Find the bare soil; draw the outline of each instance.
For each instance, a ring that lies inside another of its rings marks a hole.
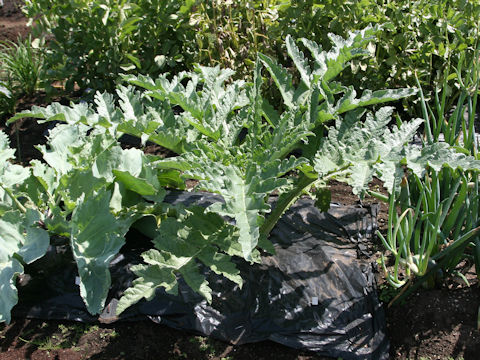
[[[175,359],[294,359],[326,359],[313,353],[294,350],[272,342],[265,342],[236,346],[144,321],[139,322],[89,325],[79,323],[35,320],[15,317],[10,325],[0,324],[0,360],[35,359]],[[441,287],[431,290],[421,289],[409,297],[403,304],[386,309],[388,335],[391,343],[390,359],[478,359],[480,352],[480,332],[476,321],[480,305],[480,289],[476,280],[474,270],[469,264],[463,264],[467,267],[466,277],[471,280],[470,288],[460,279],[449,279]],[[17,138],[22,154],[22,162],[26,163],[40,155],[33,146],[44,141],[46,125],[41,126],[31,119],[16,123],[13,127],[5,128],[4,119],[0,119],[0,128],[10,134],[12,145],[17,147]],[[0,40],[16,40],[18,35],[25,36],[28,32],[26,21],[17,6],[21,1],[5,0],[5,5],[0,10]],[[347,205],[357,203],[358,199],[353,196],[349,187],[338,183],[331,183],[332,201]],[[45,105],[45,96],[40,93],[36,98],[22,99],[16,110],[28,108],[34,104]],[[383,282],[382,276],[379,272],[378,279],[381,299],[388,302],[394,294]],[[379,215],[380,230],[386,229],[387,209],[382,203]],[[68,103],[69,99],[60,97],[56,101]],[[376,181],[371,185],[381,189],[381,183]],[[158,153],[161,149],[153,147],[148,151]],[[378,254],[381,249],[378,244],[373,244]],[[375,199],[366,199],[362,202],[371,203]]]
[[[3,8],[0,8],[0,42],[5,41],[16,41],[18,37],[23,37],[27,36],[29,32],[29,28],[26,26],[27,20],[23,15],[18,6],[21,2],[19,1],[5,0]]]

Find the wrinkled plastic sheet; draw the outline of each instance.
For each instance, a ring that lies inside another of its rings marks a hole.
[[[150,319],[154,322],[212,337],[236,344],[271,340],[293,348],[315,351],[322,355],[347,359],[387,359],[389,346],[385,331],[385,316],[376,294],[372,264],[358,255],[365,252],[365,245],[376,229],[376,207],[344,206],[333,204],[328,212],[322,214],[309,199],[300,199],[286,212],[272,232],[271,238],[276,250],[276,255],[264,255],[262,264],[251,265],[239,258],[236,263],[245,281],[243,288],[208,270],[204,270],[213,292],[213,301],[210,305],[199,295],[195,293],[180,279],[178,296],[172,296],[159,289],[153,301],[142,301],[128,309],[117,319],[115,315],[115,307],[124,290],[131,285],[134,275],[128,270],[131,265],[141,262],[142,241],[129,241],[118,256],[111,262],[112,286],[105,310],[98,318],[88,313],[79,294],[76,268],[67,247],[52,247],[46,257],[36,264],[26,276],[25,285],[19,287],[20,302],[14,309],[14,316],[61,320],[72,320],[84,322]],[[173,192],[168,195],[166,201],[175,204],[195,204],[206,206],[222,199],[215,195],[204,193]]]

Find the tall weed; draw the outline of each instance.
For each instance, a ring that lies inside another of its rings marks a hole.
[[[17,42],[7,41],[0,44],[0,80],[5,84],[9,84],[10,91],[21,94],[32,95],[38,87],[43,74],[43,60],[42,55],[38,47],[38,42],[32,41],[31,36],[23,40],[20,37]]]
[[[16,42],[8,41],[0,43],[0,118],[14,113],[18,98],[25,95],[30,96],[37,90],[43,78],[43,55],[40,50],[37,43],[29,37],[24,40],[20,38]]]

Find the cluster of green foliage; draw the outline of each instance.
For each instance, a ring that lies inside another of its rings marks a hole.
[[[448,64],[456,68],[462,56],[471,57],[478,38],[480,6],[475,0],[436,1],[424,0],[393,2],[388,0],[320,1],[279,1],[275,0],[239,1],[219,0],[208,2],[189,0],[183,1],[161,0],[108,0],[59,2],[50,0],[28,0],[25,7],[26,14],[35,21],[38,31],[49,36],[48,66],[52,79],[67,80],[67,89],[71,89],[76,82],[82,89],[89,88],[112,91],[121,73],[132,71],[155,76],[163,72],[177,73],[182,70],[191,70],[196,63],[206,66],[221,65],[235,70],[239,79],[251,76],[258,51],[278,59],[283,65],[290,66],[290,59],[285,56],[284,39],[286,35],[316,41],[326,50],[330,49],[329,32],[345,37],[349,32],[362,29],[371,24],[380,25],[377,45],[369,48],[374,56],[368,60],[360,59],[351,62],[350,67],[340,76],[344,85],[360,84],[360,89],[376,89],[416,86],[416,76],[429,96],[443,78],[448,78],[447,86],[453,91],[452,99],[457,96],[455,73],[443,73]]]
[[[26,14],[35,24],[35,29],[38,35],[48,35],[48,49],[46,59],[51,80],[66,80],[66,90],[71,92],[75,83],[82,89],[90,88],[113,91],[120,74],[131,70],[142,71],[153,75],[166,70],[178,70],[193,62],[195,30],[189,25],[189,11],[194,2],[190,1],[141,0],[135,1],[113,0],[103,0],[93,1],[79,0],[62,2],[50,0],[26,0],[24,9]]]
[[[43,78],[43,58],[39,46],[38,41],[32,41],[30,37],[24,40],[20,38],[15,42],[9,42],[0,43],[0,116],[14,113],[17,99],[23,96],[29,96],[33,95],[40,85]]]
[[[431,85],[442,76],[445,65],[449,62],[455,66],[463,53],[470,51],[471,57],[478,41],[479,28],[478,19],[480,12],[480,5],[477,1],[461,0],[443,0],[434,2],[426,0],[404,1],[396,2],[384,0],[338,1],[340,0],[318,1],[289,1],[289,6],[284,6],[279,14],[279,33],[311,38],[322,44],[328,45],[328,32],[344,36],[350,31],[363,28],[369,24],[375,24],[383,26],[378,39],[373,58],[369,61],[368,66],[355,80],[361,80],[361,86],[372,89],[382,88],[387,84],[392,87],[405,86],[415,86],[415,73],[423,85]],[[364,67],[366,63],[353,63],[352,72],[356,71],[357,67]]]
[[[252,263],[261,261],[260,251],[275,251],[267,237],[280,217],[299,196],[315,188],[327,186],[327,180],[334,178],[352,185],[354,192],[360,195],[366,191],[373,176],[381,178],[392,195],[400,191],[399,180],[406,169],[421,178],[429,166],[451,169],[480,169],[480,163],[472,157],[458,152],[447,144],[410,144],[422,121],[418,119],[388,128],[394,108],[384,106],[368,113],[365,107],[397,100],[417,93],[414,89],[365,90],[360,96],[352,86],[343,86],[335,80],[351,60],[369,55],[367,47],[379,29],[368,27],[345,38],[331,35],[331,51],[323,51],[317,43],[303,38],[298,44],[288,35],[285,46],[300,81],[296,84],[291,73],[269,56],[260,53],[256,60],[253,81],[232,80],[233,70],[199,66],[192,72],[182,72],[175,76],[163,74],[154,80],[146,76],[124,76],[130,86],[117,87],[118,105],[113,95],[97,92],[94,104],[52,105],[17,114],[10,122],[23,117],[34,117],[48,121],[62,121],[50,133],[47,146],[39,146],[45,162],[33,161],[26,167],[10,163],[14,152],[9,146],[5,135],[1,134],[0,203],[0,237],[1,321],[9,321],[11,308],[19,301],[14,279],[24,271],[24,265],[34,262],[45,254],[53,235],[64,239],[71,249],[78,268],[81,295],[90,313],[97,314],[103,310],[110,285],[109,264],[125,243],[125,234],[133,225],[151,237],[153,247],[142,254],[144,263],[131,267],[137,278],[121,298],[117,310],[118,314],[143,298],[152,299],[158,286],[170,293],[178,292],[178,276],[208,301],[212,300],[212,291],[200,268],[205,266],[242,287],[243,280],[231,257],[238,257]],[[187,179],[198,179],[197,189],[220,194],[224,200],[207,207],[171,205],[163,202],[167,188],[184,188]],[[148,139],[174,152],[178,155],[165,159],[145,154],[139,149],[122,149],[118,139],[125,134],[137,136],[145,143]],[[282,101],[274,106],[262,94],[265,83],[274,83]],[[271,209],[269,197],[275,190],[279,195],[275,208]],[[305,57],[302,47],[311,55]]]
[[[389,230],[386,238],[379,234],[385,248],[396,258],[392,271],[387,270],[383,256],[382,263],[388,282],[395,287],[407,287],[414,284],[396,300],[400,300],[413,291],[420,285],[431,287],[443,281],[445,277],[454,274],[469,282],[458,269],[459,263],[474,264],[480,279],[480,228],[478,203],[480,198],[478,170],[463,171],[444,168],[434,164],[430,165],[422,178],[408,171],[402,180],[400,194],[391,193],[389,200]],[[479,137],[475,129],[475,121],[478,116],[477,100],[480,87],[480,66],[477,50],[471,62],[465,66],[464,76],[459,75],[461,88],[453,111],[446,112],[447,97],[450,92],[446,85],[446,78],[442,91],[436,95],[433,107],[429,106],[421,92],[421,97],[425,120],[425,142],[435,146],[445,143],[455,147],[458,151],[478,159],[478,143]]]
[[[226,0],[228,1],[197,2],[197,6],[193,7],[190,17],[190,23],[195,29],[195,40],[199,52],[195,59],[196,63],[214,66],[218,65],[234,69],[238,77],[244,78],[252,75],[257,52],[260,52],[267,54],[272,54],[274,49],[283,45],[283,40],[287,34],[280,35],[275,29],[278,23],[279,11],[282,2],[277,0],[261,1],[250,1],[242,0],[238,1]]]
[[[213,66],[218,65],[235,69],[240,77],[252,72],[257,52],[267,50],[271,43],[283,42],[282,38],[271,39],[266,36],[267,29],[272,29],[278,17],[277,1],[257,2],[239,1],[217,1],[207,2],[191,0],[182,1],[164,0],[110,0],[61,2],[50,0],[26,0],[24,11],[34,24],[35,35],[48,37],[47,66],[51,80],[66,80],[66,87],[69,92],[76,83],[81,89],[92,89],[113,91],[121,73],[139,72],[153,76],[166,72],[177,73],[183,70],[192,70],[195,63]]]
[[[411,284],[416,277],[430,284],[437,273],[454,273],[460,260],[474,260],[480,278],[478,154],[474,123],[479,86],[478,21],[480,6],[475,0],[394,2],[377,0],[345,1],[230,1],[114,0],[76,1],[26,0],[25,12],[35,23],[38,34],[46,35],[45,66],[31,42],[5,45],[0,62],[0,100],[11,106],[17,94],[33,92],[37,88],[42,68],[48,68],[47,79],[65,81],[66,90],[96,88],[94,104],[52,105],[17,114],[9,122],[25,117],[61,122],[50,132],[47,145],[39,146],[44,162],[32,161],[28,167],[13,164],[14,154],[4,133],[0,133],[0,288],[0,321],[10,321],[10,311],[18,300],[15,281],[25,266],[43,257],[54,235],[70,246],[78,268],[81,296],[92,315],[102,312],[110,285],[109,264],[125,243],[125,233],[134,226],[151,238],[153,247],[142,254],[144,263],[131,267],[137,278],[120,300],[118,313],[143,298],[152,299],[158,286],[176,294],[178,276],[209,302],[212,290],[199,268],[207,267],[242,287],[243,281],[232,257],[258,263],[262,251],[274,251],[267,237],[279,218],[303,193],[317,198],[319,206],[331,178],[350,184],[358,196],[368,191],[389,203],[389,232],[381,239],[389,255],[396,259],[392,270],[383,265],[388,282],[396,288]],[[197,189],[219,194],[223,200],[206,208],[174,206],[162,202],[168,188],[183,189],[188,179],[197,179]],[[170,149],[176,156],[166,159],[144,154],[140,149],[122,149],[119,140],[125,133]],[[414,96],[414,85],[421,89],[417,108],[409,101],[413,114],[421,114],[423,118],[390,124],[395,108],[378,105]],[[370,192],[367,186],[374,176],[382,180],[390,196],[386,197]],[[411,142],[423,125],[424,133],[420,145]],[[268,200],[273,191],[280,195],[273,210]]]

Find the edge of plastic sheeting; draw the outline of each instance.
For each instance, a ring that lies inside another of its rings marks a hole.
[[[346,359],[388,359],[389,344],[385,329],[385,315],[376,293],[376,286],[371,262],[358,256],[366,251],[361,249],[373,235],[377,227],[375,207],[341,206],[333,204],[326,214],[313,207],[313,200],[301,198],[285,213],[272,231],[270,238],[276,249],[276,255],[262,255],[262,264],[249,265],[242,259],[235,259],[245,281],[243,288],[203,268],[213,292],[213,298],[211,306],[199,295],[195,293],[180,279],[178,296],[172,296],[159,289],[153,301],[142,301],[128,309],[118,319],[114,316],[116,303],[123,292],[134,281],[129,266],[141,262],[140,251],[123,249],[111,264],[112,285],[104,312],[98,318],[88,314],[75,284],[76,268],[74,261],[61,261],[62,272],[53,272],[51,277],[39,279],[43,291],[39,291],[32,272],[31,284],[34,297],[24,302],[21,296],[28,292],[28,285],[21,289],[20,302],[14,309],[14,315],[45,319],[106,322],[150,319],[157,323],[238,344],[270,340],[294,348],[313,351],[321,355]],[[207,193],[172,192],[166,197],[166,202],[207,206],[222,200],[220,196]],[[53,255],[59,250],[52,246]]]

